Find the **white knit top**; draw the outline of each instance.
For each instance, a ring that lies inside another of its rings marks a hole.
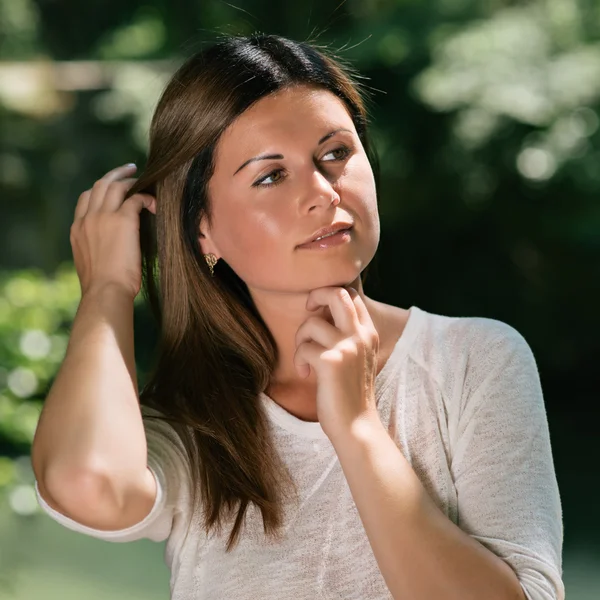
[[[475,317],[452,317],[433,314],[412,305],[406,326],[376,381],[377,407],[382,421],[439,508],[462,529],[508,563],[516,573],[528,600],[564,600],[565,593],[562,578],[562,508],[553,462],[547,419],[537,366],[530,347],[518,331],[499,320]],[[231,553],[224,552],[230,525],[207,537],[200,526],[199,512],[189,505],[190,471],[183,446],[169,424],[144,418],[148,452],[148,465],[157,480],[158,494],[152,511],[141,523],[120,531],[100,531],[86,527],[51,509],[36,490],[40,506],[53,519],[70,529],[108,541],[125,542],[145,538],[166,542],[165,559],[171,573],[171,600],[388,600],[392,597],[380,572],[334,448],[318,422],[301,421],[261,393],[278,450],[298,486],[300,501],[284,507],[285,538],[275,543],[265,537],[260,512],[250,504],[240,542]],[[144,407],[143,416],[153,412]]]

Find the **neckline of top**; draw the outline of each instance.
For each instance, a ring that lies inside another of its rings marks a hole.
[[[375,392],[377,405],[388,383],[395,365],[407,354],[408,350],[418,331],[426,312],[414,305],[409,308],[409,314],[404,328],[384,366],[376,376],[375,385]],[[270,418],[286,430],[290,432],[305,438],[328,439],[319,422],[305,421],[290,413],[263,392],[259,392],[259,396]]]

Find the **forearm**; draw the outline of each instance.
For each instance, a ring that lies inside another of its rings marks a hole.
[[[116,287],[106,287],[82,298],[72,328],[66,355],[44,404],[32,446],[32,463],[36,477],[52,494],[52,486],[60,486],[62,482],[90,473],[109,473],[115,481],[126,481],[134,474],[142,474],[146,467],[146,443],[140,411],[135,370],[133,323],[133,299]]]
[[[429,496],[407,460],[391,438],[380,421],[363,423],[345,437],[333,442],[380,570],[393,597],[399,600],[481,600],[526,600],[516,574],[505,562],[463,531],[442,513]]]

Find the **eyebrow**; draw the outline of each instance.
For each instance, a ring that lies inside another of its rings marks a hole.
[[[269,154],[265,155],[259,155],[250,159],[246,161],[234,172],[233,177],[246,166],[252,162],[261,160],[274,159],[282,159],[285,157],[281,154]],[[343,131],[353,133],[352,131],[346,128],[340,128],[330,132],[324,136],[318,141],[318,145],[320,145],[326,141],[331,137],[337,133]]]

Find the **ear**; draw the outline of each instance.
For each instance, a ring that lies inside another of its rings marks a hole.
[[[204,254],[212,253],[216,255],[217,254],[214,249],[213,244],[210,243],[210,240],[206,239],[201,233],[197,239],[201,253]]]
[[[212,241],[209,233],[207,225],[205,227],[205,222],[202,218],[199,228],[199,234],[197,238],[200,250],[203,254],[207,254],[211,253],[215,255],[219,258],[220,254],[217,249],[215,245]]]

